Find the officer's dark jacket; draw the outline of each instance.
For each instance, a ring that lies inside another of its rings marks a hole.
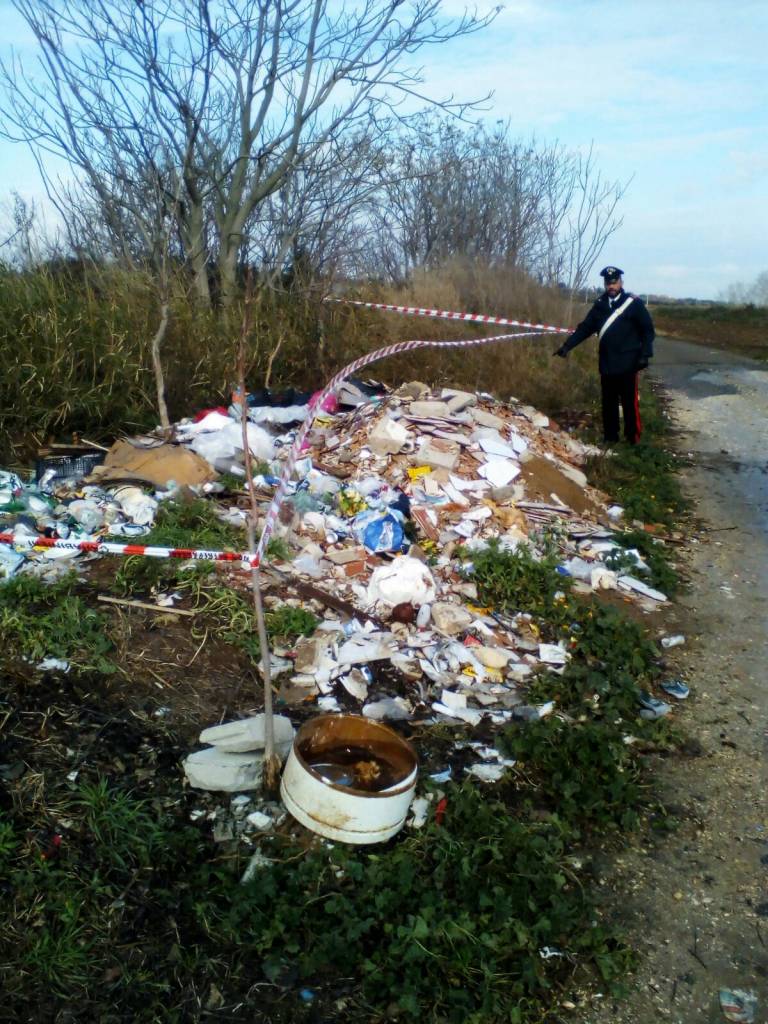
[[[650,315],[643,300],[622,290],[618,295],[619,302],[612,310],[607,292],[598,298],[585,318],[563,344],[564,351],[569,351],[600,330],[618,306],[624,306],[631,297],[633,301],[609,326],[599,343],[599,373],[609,375],[625,373],[636,369],[640,359],[649,360],[653,354],[654,326]]]

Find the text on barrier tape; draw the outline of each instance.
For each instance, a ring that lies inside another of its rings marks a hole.
[[[58,539],[41,536],[37,537],[14,537],[13,533],[0,533],[0,543],[12,545],[16,549],[50,548],[90,553],[118,555],[129,557],[133,555],[159,558],[243,563],[245,567],[250,568],[254,557],[248,552],[237,553],[212,550],[171,548],[136,544],[122,544],[102,541]]]

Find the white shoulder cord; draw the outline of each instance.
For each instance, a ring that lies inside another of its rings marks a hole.
[[[615,321],[629,306],[632,302],[634,297],[630,295],[627,299],[621,306],[614,310],[604,324],[599,333],[598,337],[601,339],[607,330]]]

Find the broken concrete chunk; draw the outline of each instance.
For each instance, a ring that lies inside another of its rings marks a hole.
[[[505,421],[499,417],[482,409],[474,408],[471,413],[475,422],[480,426],[498,430],[502,430],[505,425]]]
[[[467,708],[467,699],[466,694],[456,692],[443,688],[441,695],[441,703],[450,709]]]
[[[540,660],[548,664],[557,665],[565,665],[568,660],[568,654],[566,650],[559,645],[547,644],[539,644],[539,656]]]
[[[294,663],[294,667],[297,673],[314,673],[319,669],[324,655],[332,641],[330,637],[321,635],[307,638],[301,638],[296,645],[296,655]]]
[[[504,487],[492,488],[490,492],[490,496],[491,500],[498,504],[503,504],[513,501],[521,500],[524,495],[524,489],[518,485],[505,485]]]
[[[183,762],[184,771],[190,785],[195,788],[209,791],[230,792],[238,792],[259,789],[263,774],[263,751],[257,752],[227,753],[214,747],[209,747],[191,754]]]
[[[477,398],[475,394],[451,389],[442,389],[441,397],[446,403],[450,413],[454,415],[462,412],[466,409],[477,404]]]
[[[339,665],[346,665],[365,664],[372,661],[383,660],[388,660],[397,649],[396,642],[391,633],[381,633],[377,634],[360,634],[349,639],[339,649],[337,657]]]
[[[641,594],[643,596],[661,603],[667,601],[667,596],[661,592],[652,588],[637,578],[627,575],[623,575],[618,578],[618,588],[624,590]]]
[[[388,416],[383,416],[372,429],[368,437],[368,446],[375,454],[380,456],[393,455],[399,453],[411,436],[405,427]]]
[[[504,669],[512,656],[511,652],[498,648],[479,646],[472,649],[473,653],[484,666],[490,669]]]
[[[444,419],[450,417],[450,411],[446,402],[438,401],[412,401],[409,410],[409,415],[416,418],[425,419]]]
[[[221,752],[236,753],[263,750],[265,744],[264,731],[265,716],[261,714],[249,718],[207,728],[200,733],[200,742],[212,744]],[[282,747],[286,756],[293,741],[294,729],[289,719],[283,716],[274,716],[274,736],[277,753],[280,754]]]
[[[473,619],[471,613],[460,605],[444,602],[437,602],[431,605],[431,621],[435,629],[446,635],[456,635],[469,627]]]
[[[452,708],[440,702],[433,702],[432,709],[442,715],[453,718],[459,719],[470,725],[475,726],[479,724],[483,716],[483,712],[477,709],[456,707]]]
[[[360,561],[364,561],[366,557],[366,552],[364,547],[358,546],[353,547],[337,548],[330,548],[325,553],[325,557],[330,561],[336,565],[345,565],[352,562]]]
[[[617,585],[617,574],[613,571],[607,569],[603,567],[596,567],[592,569],[590,576],[590,584],[593,590],[604,590],[615,589]]]
[[[273,819],[267,814],[257,810],[247,815],[246,819],[249,825],[259,831],[265,831],[271,828],[274,823]]]
[[[491,456],[479,469],[479,474],[483,477],[495,488],[507,487],[521,472],[520,466],[516,462],[506,458]]]
[[[433,468],[444,468],[452,471],[458,463],[461,453],[461,448],[457,444],[439,439],[431,439],[418,450],[417,459],[420,464],[427,465]]]
[[[364,673],[359,669],[353,668],[348,675],[341,679],[342,686],[354,698],[362,702],[366,700],[368,696],[368,684]]]
[[[548,427],[550,422],[549,418],[545,415],[529,405],[524,405],[519,408],[519,412],[524,416],[538,429],[544,429]]]
[[[556,462],[562,474],[582,488],[587,487],[587,477],[583,472],[570,464],[563,461]]]
[[[402,385],[395,393],[400,397],[408,399],[419,399],[429,394],[430,390],[425,383],[417,381],[413,381]]]

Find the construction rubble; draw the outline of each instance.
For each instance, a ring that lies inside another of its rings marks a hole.
[[[509,618],[479,606],[470,559],[493,540],[505,551],[527,544],[535,556],[554,541],[560,548],[559,570],[580,593],[611,591],[650,613],[667,600],[646,582],[647,567],[638,553],[621,547],[614,538],[624,513],[588,484],[582,466],[598,450],[576,440],[531,406],[452,389],[434,391],[416,381],[392,391],[355,381],[344,385],[336,400],[318,409],[281,512],[277,534],[291,558],[271,561],[264,571],[282,580],[282,597],[267,593],[266,605],[311,599],[324,616],[314,634],[289,649],[272,650],[279,699],[284,707],[315,708],[317,713],[347,711],[385,722],[414,719],[497,726],[547,715],[553,707],[525,704],[525,682],[541,668],[562,672],[570,656],[566,646],[541,643],[534,622],[524,609]],[[0,473],[0,532],[18,539],[38,535],[89,539],[136,538],[149,535],[160,503],[183,491],[211,498],[225,522],[245,526],[248,502],[233,488],[232,477],[246,484],[240,405],[236,400],[231,407],[205,411],[176,425],[171,439],[149,436],[118,441],[110,450],[91,452],[93,459],[59,457],[41,461],[34,485],[11,473]],[[265,513],[299,425],[307,413],[307,396],[283,402],[248,399],[248,438],[258,496]],[[208,738],[213,745],[193,756],[191,781],[207,789],[199,774],[226,776],[225,790],[249,789],[258,784],[260,766],[245,748]],[[49,578],[101,556],[60,549],[31,550],[0,543],[0,578],[26,572]],[[488,782],[500,777],[507,764],[494,748],[478,743],[470,773]],[[234,586],[247,586],[247,572],[225,567]],[[279,741],[290,743],[290,729]]]

